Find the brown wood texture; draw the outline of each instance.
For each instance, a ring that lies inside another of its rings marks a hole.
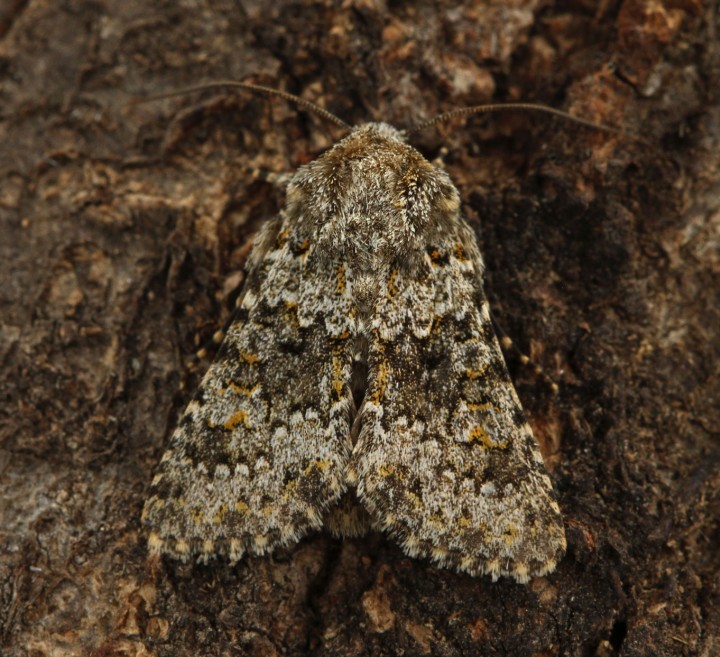
[[[559,3],[348,0],[335,2],[23,0],[0,6],[0,651],[3,656],[384,655],[624,656],[720,654],[720,142],[718,19],[715,3],[687,0]],[[481,243],[488,268],[486,289],[499,324],[548,376],[536,376],[510,351],[509,365],[559,492],[570,548],[554,574],[522,584],[459,575],[407,557],[383,535],[341,542],[319,533],[271,557],[195,566],[148,559],[139,517],[152,474],[176,419],[218,346],[212,337],[230,318],[252,234],[278,209],[283,197],[269,175],[289,172],[330,145],[342,131],[279,101],[218,91],[131,107],[130,98],[220,79],[248,80],[280,87],[323,105],[350,123],[382,119],[402,128],[447,109],[491,101],[526,100],[545,103],[643,138],[620,137],[540,115],[512,113],[459,121],[423,132],[413,142],[430,158],[442,155]]]

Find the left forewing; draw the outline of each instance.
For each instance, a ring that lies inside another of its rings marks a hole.
[[[260,241],[241,305],[216,358],[182,417],[160,464],[144,509],[143,520],[150,528],[150,549],[184,559],[194,555],[204,559],[221,553],[238,560],[245,552],[258,555],[292,542],[321,525],[324,512],[339,499],[346,488],[343,475],[349,454],[350,386],[352,359],[348,327],[349,307],[341,266],[316,256],[314,244],[302,234],[297,222],[286,219],[277,230],[267,230]]]

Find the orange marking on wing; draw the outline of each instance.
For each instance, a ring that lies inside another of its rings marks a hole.
[[[240,352],[239,355],[240,359],[251,365],[256,364],[260,361],[258,354],[253,354],[246,352]]]
[[[398,270],[394,268],[390,270],[387,282],[387,295],[390,300],[398,294],[398,284],[397,286]]]
[[[375,378],[374,379],[374,389],[371,398],[374,403],[379,403],[384,399],[389,377],[389,369],[387,364],[381,361],[378,366]]]
[[[493,441],[483,427],[476,425],[471,430],[468,439],[468,443],[478,443],[489,449],[504,449],[508,447],[508,441],[497,442]]]
[[[476,379],[480,378],[484,376],[487,370],[487,366],[485,366],[480,369],[475,370],[471,369],[466,369],[466,376],[471,379]]]
[[[221,525],[227,513],[228,509],[226,505],[222,504],[216,511],[212,518],[212,522],[216,525]]]
[[[278,233],[276,241],[276,248],[281,248],[287,243],[289,236],[289,232],[286,228]]]
[[[242,410],[236,413],[230,418],[223,423],[224,428],[232,430],[241,424],[246,425],[244,426],[249,427],[248,415],[246,411]]]
[[[333,378],[331,384],[337,400],[342,400],[345,387],[343,362],[337,352],[342,350],[336,350],[336,352],[333,356],[332,362]]]
[[[346,284],[347,282],[346,277],[345,266],[342,264],[340,264],[337,269],[337,273],[336,290],[339,294],[344,294],[346,290]]]
[[[299,305],[293,301],[286,300],[284,303],[287,319],[289,323],[295,326],[299,326],[299,322],[297,310]]]
[[[230,383],[226,390],[231,390],[238,394],[246,396],[250,396],[256,392],[260,387],[259,383],[255,385],[251,388],[240,386],[234,383]]]

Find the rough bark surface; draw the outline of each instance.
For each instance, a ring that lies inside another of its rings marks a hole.
[[[244,1],[16,0],[0,7],[0,651],[6,656],[387,655],[631,656],[720,654],[720,146],[718,15],[713,3],[687,0],[562,3],[542,2]],[[268,173],[285,173],[318,154],[340,136],[337,130],[278,101],[218,91],[129,107],[130,98],[220,79],[243,79],[282,87],[325,106],[351,123],[382,119],[402,128],[444,110],[494,100],[536,100],[643,137],[640,141],[536,115],[511,113],[429,129],[414,142],[430,158],[442,153],[480,240],[488,267],[487,292],[499,324],[560,388],[558,392],[508,354],[515,381],[555,480],[569,540],[569,552],[553,575],[522,584],[458,575],[407,557],[382,535],[340,542],[319,533],[272,557],[200,566],[148,560],[139,516],[153,470],[177,418],[217,347],[213,335],[229,320],[252,235],[283,201]]]

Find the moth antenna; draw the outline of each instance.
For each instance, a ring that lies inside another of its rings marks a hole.
[[[593,122],[570,114],[566,112],[542,104],[519,102],[511,102],[509,103],[497,103],[466,107],[448,111],[415,125],[407,131],[408,135],[414,134],[429,127],[447,122],[456,117],[507,110],[536,111],[556,116],[578,124],[611,133],[628,136],[625,132],[617,128],[603,124]]]
[[[278,97],[313,113],[349,131],[351,126],[329,111],[312,102],[293,94],[269,87],[250,83],[234,81],[218,81],[195,86],[175,91],[148,96],[134,98],[130,104],[138,104],[185,95],[198,92],[224,88],[238,89],[268,96]]]

